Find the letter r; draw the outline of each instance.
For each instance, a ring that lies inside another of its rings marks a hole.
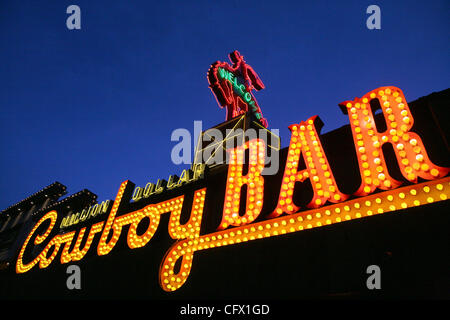
[[[349,115],[351,128],[360,170],[362,183],[355,194],[361,196],[372,193],[377,188],[386,190],[398,187],[402,183],[392,178],[388,172],[382,149],[383,144],[388,143],[392,145],[402,175],[409,181],[415,183],[419,177],[427,180],[431,180],[445,176],[450,169],[434,165],[429,158],[425,147],[419,135],[409,130],[413,127],[414,120],[403,93],[401,89],[391,86],[378,88],[367,93],[361,98],[356,98],[352,101],[345,101],[339,104],[344,113]],[[380,132],[376,129],[374,116],[371,109],[370,102],[378,98],[387,127],[384,132]]]

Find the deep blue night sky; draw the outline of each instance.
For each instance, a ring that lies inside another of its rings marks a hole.
[[[393,85],[402,88],[408,101],[448,88],[450,83],[450,1],[256,1],[128,1],[70,0],[22,1],[2,0],[0,4],[0,103],[1,152],[0,211],[55,181],[65,184],[70,194],[86,188],[97,194],[100,201],[114,198],[121,182],[128,179],[139,185],[182,172],[188,165],[175,166],[170,160],[171,149],[176,143],[170,140],[172,131],[177,128],[193,129],[193,120],[202,120],[205,129],[225,120],[225,111],[219,108],[208,86],[206,73],[211,63],[217,60],[228,60],[227,54],[237,48],[257,72],[266,86],[265,90],[254,93],[271,128],[280,128],[283,147],[287,145],[290,137],[288,125],[319,115],[325,124],[323,132],[330,131],[348,123],[347,115],[342,114],[337,104],[342,101],[352,99],[380,86]],[[66,25],[66,7],[76,3],[81,9],[81,30],[67,30]],[[366,7],[376,3],[381,9],[381,30],[367,30],[366,25]]]

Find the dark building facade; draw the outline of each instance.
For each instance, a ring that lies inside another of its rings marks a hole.
[[[0,268],[5,270],[14,265],[21,245],[37,220],[36,219],[45,213],[52,210],[58,210],[62,216],[66,216],[81,210],[90,205],[96,202],[97,196],[86,189],[59,200],[64,195],[67,193],[67,187],[58,182],[55,182],[50,185],[42,189],[34,194],[2,211],[0,215],[0,249]]]

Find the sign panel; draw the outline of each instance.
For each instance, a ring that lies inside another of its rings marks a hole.
[[[195,265],[196,252],[295,233],[311,229],[447,200],[450,192],[449,168],[437,166],[431,161],[421,136],[412,131],[414,119],[401,89],[390,86],[369,91],[361,97],[338,104],[349,117],[360,177],[362,183],[352,195],[341,191],[319,134],[322,124],[317,115],[290,125],[291,137],[278,176],[278,184],[264,173],[266,152],[269,147],[264,139],[257,138],[248,140],[233,148],[227,149],[229,163],[207,172],[204,165],[183,172],[180,178],[171,175],[168,182],[149,183],[145,188],[136,187],[128,180],[122,182],[111,207],[105,203],[63,219],[61,226],[76,225],[81,219],[88,224],[90,215],[104,212],[110,207],[107,217],[101,221],[65,233],[55,232],[59,213],[53,210],[42,216],[25,239],[16,262],[16,273],[21,274],[36,268],[45,269],[53,263],[65,264],[82,260],[90,250],[101,256],[110,255],[123,235],[126,239],[126,246],[132,250],[147,246],[158,230],[162,215],[169,215],[168,234],[173,241],[161,262],[158,276],[161,289],[169,292],[177,290],[185,284]],[[260,114],[260,109],[250,92],[253,87],[261,89],[264,85],[236,50],[230,57],[235,64],[234,68],[222,63],[212,65],[208,76],[215,81],[212,88],[219,102],[224,102],[230,112],[227,117],[236,116],[243,112]],[[383,148],[384,144],[390,144],[396,157],[391,159],[396,163],[404,180],[394,178],[388,167]],[[383,132],[377,129],[371,105],[374,101],[379,101],[387,128]],[[218,194],[208,181],[226,173],[226,177],[223,181],[224,194]],[[208,215],[220,216],[220,223],[212,230],[202,227],[204,220],[208,220]],[[309,183],[309,194],[298,193]],[[300,199],[306,197],[307,201],[302,205]],[[247,102],[247,109],[238,106]]]

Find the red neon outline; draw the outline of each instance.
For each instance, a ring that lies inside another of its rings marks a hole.
[[[249,111],[252,115],[260,114],[261,119],[258,120],[264,127],[268,128],[268,122],[264,117],[256,99],[251,91],[254,89],[258,91],[265,88],[263,83],[252,67],[248,65],[241,54],[236,50],[229,54],[229,58],[233,65],[231,65],[226,62],[217,61],[213,63],[208,71],[207,75],[209,86],[221,108],[226,107],[226,121]],[[242,100],[240,96],[234,92],[233,88],[229,81],[218,78],[218,68],[222,68],[244,79],[244,83],[246,90],[251,96],[251,100],[255,102],[255,107],[256,111],[252,111],[248,104]]]

